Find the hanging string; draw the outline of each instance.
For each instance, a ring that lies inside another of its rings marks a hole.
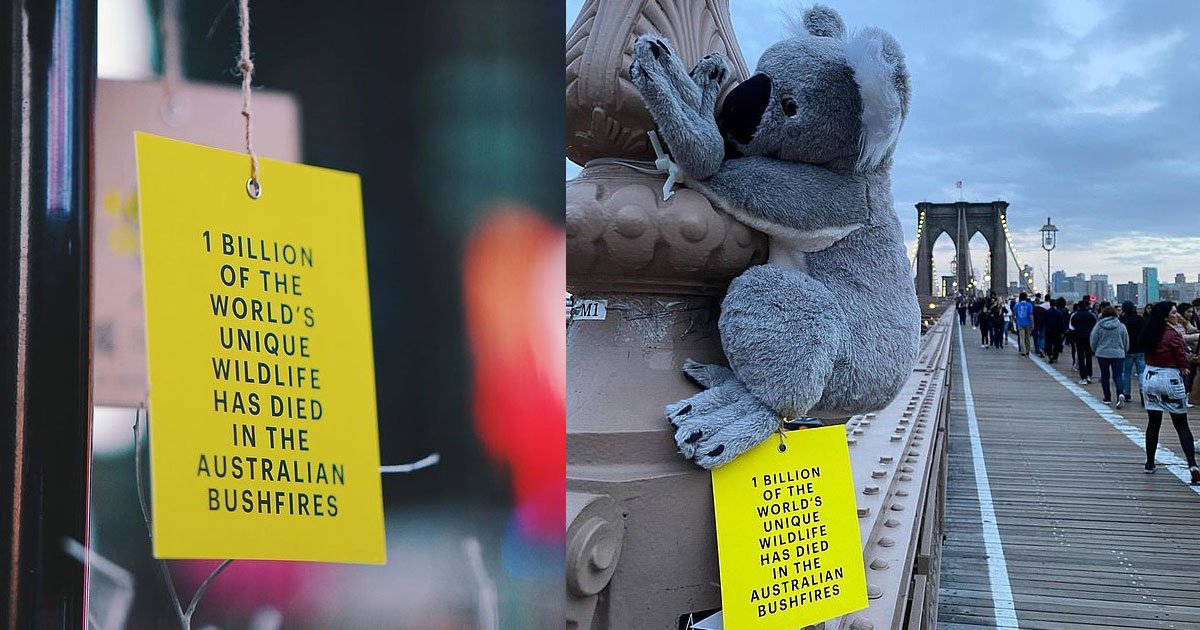
[[[181,47],[178,14],[178,0],[164,0],[160,22],[160,33],[162,44],[162,50],[163,78],[169,90],[181,81],[182,76],[181,63]]]
[[[182,120],[182,105],[176,89],[183,79],[180,34],[178,14],[178,0],[164,0],[159,22],[162,53],[163,99],[160,109],[160,116],[165,123],[171,126],[177,126]]]
[[[251,160],[251,175],[246,184],[247,193],[254,199],[258,199],[262,193],[262,187],[259,181],[259,168],[258,159],[253,148],[252,133],[251,82],[254,66],[250,52],[250,35],[249,0],[240,0],[239,12],[240,16],[241,42],[241,51],[239,61],[239,69],[242,75],[242,87],[243,103],[242,114],[245,119],[245,132],[246,148]]]

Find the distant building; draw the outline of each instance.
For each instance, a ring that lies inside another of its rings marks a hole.
[[[1116,301],[1121,303],[1128,301],[1138,304],[1140,299],[1140,284],[1131,281],[1116,286]]]
[[[1059,292],[1066,294],[1072,294],[1081,296],[1087,294],[1086,281],[1083,273],[1068,277],[1064,279],[1062,286]]]
[[[1184,273],[1176,273],[1175,276],[1174,283],[1178,285],[1179,284],[1183,284],[1187,283],[1186,276]]]
[[[1160,283],[1160,299],[1178,302],[1185,301],[1191,301],[1200,296],[1200,282],[1191,283],[1186,282],[1164,283]],[[1177,274],[1176,279],[1184,275],[1182,274]]]
[[[1097,301],[1107,301],[1111,298],[1107,274],[1094,274],[1085,284],[1085,288],[1084,292],[1095,297]]]
[[[1064,270],[1054,271],[1051,277],[1051,289],[1052,293],[1058,293],[1064,290],[1063,285],[1066,278],[1066,274]]]
[[[1142,267],[1142,290],[1140,296],[1139,304],[1150,304],[1160,301],[1158,271],[1156,267]]]
[[[956,279],[954,275],[945,275],[941,277],[941,296],[957,296],[957,290],[955,285]]]
[[[1033,267],[1029,264],[1025,264],[1022,269],[1018,282],[1024,289],[1032,294],[1032,285],[1036,284],[1036,280]]]

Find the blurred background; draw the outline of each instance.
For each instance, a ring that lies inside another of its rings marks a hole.
[[[383,477],[389,564],[382,566],[236,561],[213,583],[195,615],[194,628],[492,628],[559,628],[563,620],[564,382],[562,175],[562,4],[530,0],[368,1],[340,3],[295,0],[249,3],[259,153],[361,174],[374,339],[381,460],[384,465],[406,464],[438,454],[436,465]],[[178,628],[138,507],[133,462],[133,411],[144,388],[135,199],[122,163],[132,165],[132,128],[235,149],[241,139],[238,8],[233,0],[99,0],[95,226],[95,419],[90,530],[92,549],[112,565],[93,560],[90,627]],[[184,605],[216,562],[171,562]]]

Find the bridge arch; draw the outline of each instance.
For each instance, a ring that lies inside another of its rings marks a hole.
[[[933,260],[933,247],[941,233],[946,232],[953,237],[956,254],[959,258],[955,280],[960,288],[968,286],[969,264],[962,263],[969,260],[969,242],[977,232],[987,240],[991,263],[986,271],[991,276],[990,289],[1001,295],[1007,293],[1007,255],[1003,224],[1009,203],[999,200],[986,203],[963,202],[941,203],[923,202],[916,204],[919,224],[916,263],[916,291],[919,296],[934,295]]]

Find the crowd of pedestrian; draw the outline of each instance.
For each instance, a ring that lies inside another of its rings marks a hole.
[[[1015,334],[1017,350],[1022,357],[1034,354],[1056,364],[1069,350],[1072,371],[1077,372],[1080,386],[1093,384],[1093,357],[1098,365],[1103,403],[1121,409],[1132,400],[1133,382],[1137,383],[1138,402],[1147,412],[1145,472],[1154,473],[1158,436],[1164,413],[1170,416],[1190,469],[1193,483],[1200,483],[1200,467],[1196,467],[1194,439],[1187,423],[1187,409],[1200,403],[1200,385],[1195,377],[1200,365],[1200,299],[1178,303],[1163,301],[1138,309],[1133,302],[1125,301],[1119,307],[1108,302],[1094,302],[1088,297],[1069,305],[1064,298],[1036,293],[1031,300],[1026,292],[1008,300],[993,294],[977,297],[959,296],[955,301],[961,327],[969,324],[980,332],[982,348],[997,349],[1007,348],[1009,331]]]

